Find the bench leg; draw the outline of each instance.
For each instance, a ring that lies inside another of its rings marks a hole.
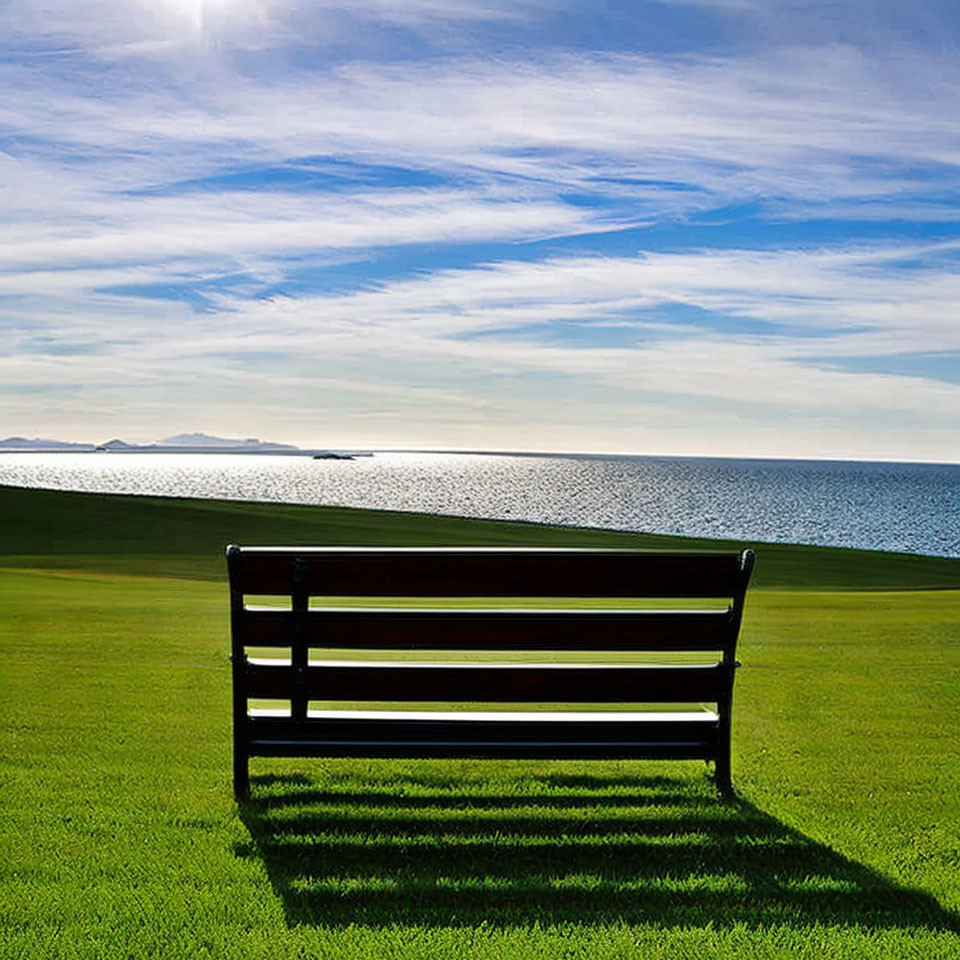
[[[730,754],[729,747],[725,750],[721,749],[717,755],[715,760],[714,777],[715,784],[723,799],[733,799],[736,795],[732,784],[730,762]]]
[[[247,799],[249,795],[249,781],[248,758],[246,753],[235,747],[233,773],[234,783],[234,793],[236,801],[240,802]]]
[[[735,797],[731,776],[731,721],[732,693],[718,699],[719,726],[715,757],[714,776],[715,784],[719,792],[724,799],[731,799]]]
[[[733,799],[736,795],[732,783],[729,766],[717,762],[715,769],[715,783],[719,792],[724,799]]]

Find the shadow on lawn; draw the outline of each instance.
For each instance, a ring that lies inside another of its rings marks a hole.
[[[541,792],[475,794],[448,787],[424,791],[424,781],[410,780],[410,792],[394,777],[363,791],[320,790],[301,776],[255,779],[254,798],[240,809],[252,840],[238,847],[237,855],[261,857],[290,924],[328,925],[408,923],[450,926],[577,922],[590,924],[623,922],[665,925],[761,926],[780,924],[802,928],[817,924],[960,931],[960,920],[927,895],[896,886],[873,871],[847,859],[743,801],[724,803],[678,780],[540,776]]]

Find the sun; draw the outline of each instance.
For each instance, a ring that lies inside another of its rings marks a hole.
[[[231,0],[163,0],[164,5],[184,20],[190,23],[198,32],[204,29],[207,14],[220,10],[229,4]]]

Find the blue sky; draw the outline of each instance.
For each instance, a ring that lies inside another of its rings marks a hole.
[[[193,430],[322,446],[399,446],[960,461],[960,6],[944,2],[713,0],[573,2],[466,0],[153,0],[8,1],[0,15],[0,434],[144,441]]]

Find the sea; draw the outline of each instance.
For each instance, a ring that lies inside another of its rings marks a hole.
[[[0,485],[123,494],[349,506],[701,537],[863,548],[960,558],[960,465],[941,464],[632,456],[385,452],[346,460],[313,459],[308,456],[275,455],[152,453],[0,453]]]

